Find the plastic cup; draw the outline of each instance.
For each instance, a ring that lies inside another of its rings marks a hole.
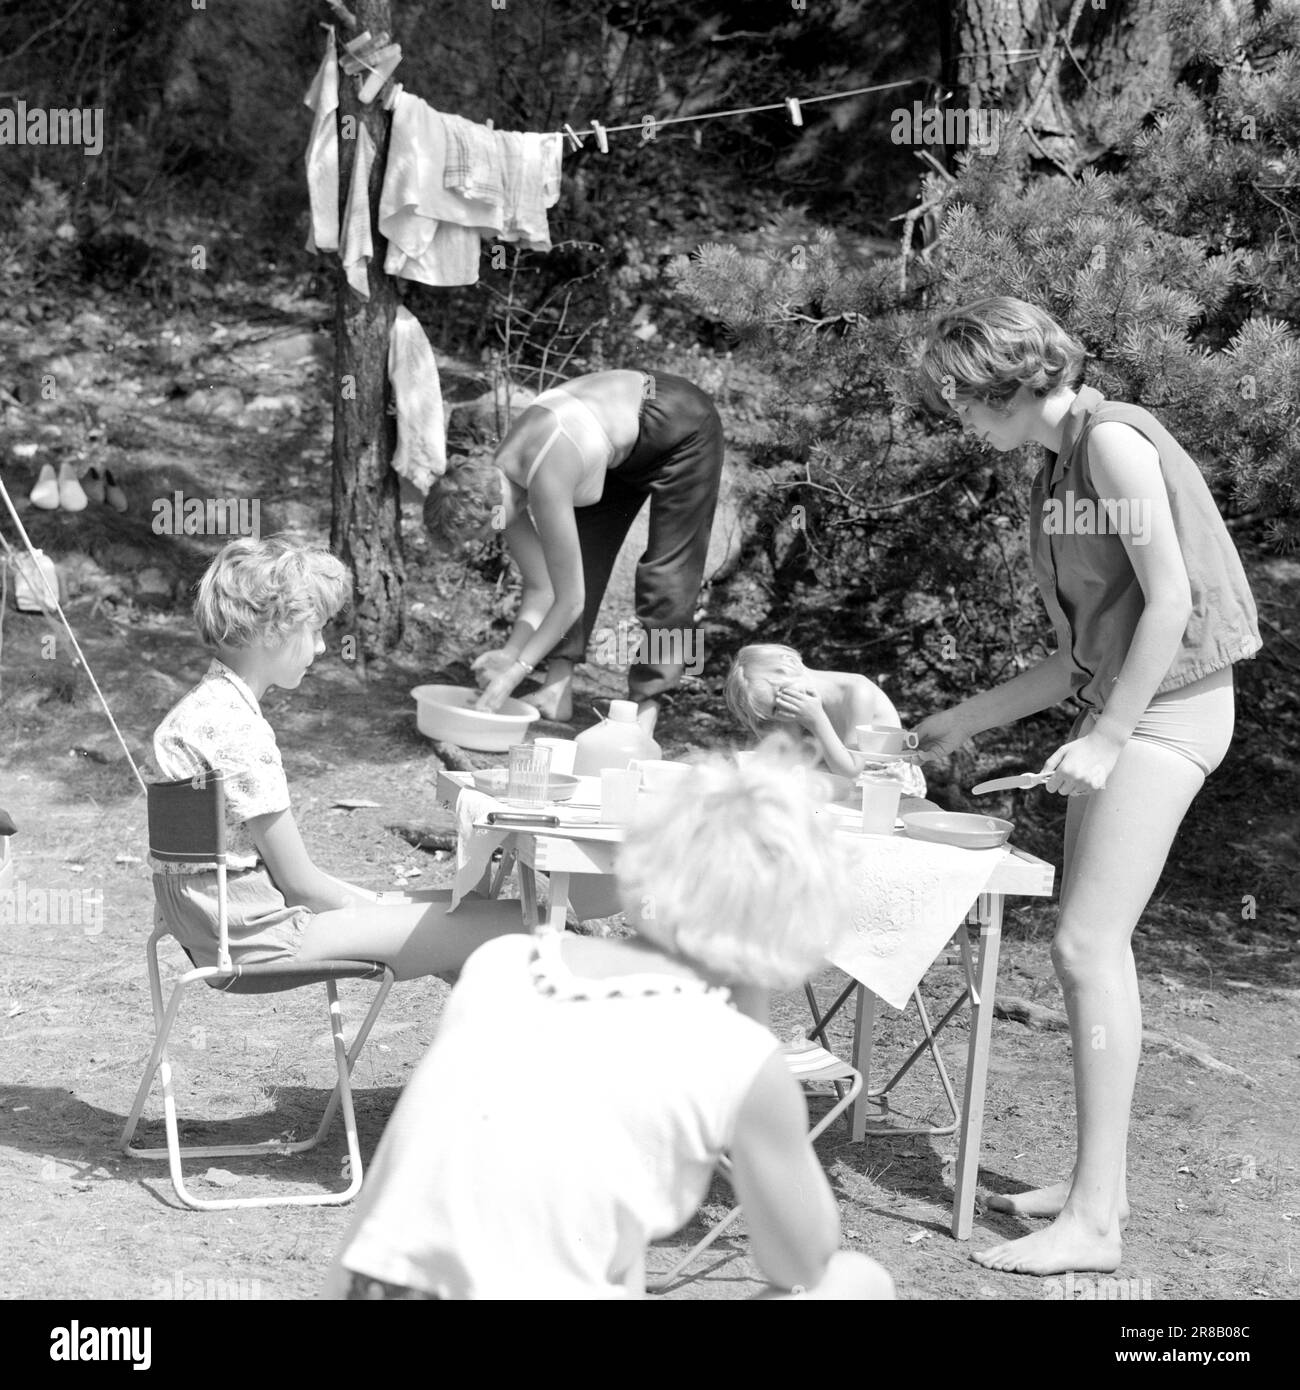
[[[899,781],[891,777],[872,777],[868,775],[861,778],[862,796],[862,832],[870,834],[892,835],[900,801],[902,788]]]
[[[555,774],[569,775],[573,773],[577,749],[576,741],[556,738],[538,738],[533,741],[533,747],[550,749],[551,759],[550,771]]]
[[[638,771],[619,769],[605,769],[600,772],[601,788],[600,822],[604,824],[624,825],[630,821],[637,804],[637,797],[641,779]]]
[[[680,780],[690,774],[689,765],[668,760],[633,760],[629,765],[630,769],[640,773],[643,784],[647,791],[656,792],[669,790]]]
[[[510,746],[506,798],[509,803],[521,806],[538,806],[546,804],[551,760],[551,749],[531,744],[519,744]]]
[[[859,750],[866,752],[896,754],[917,749],[919,741],[918,735],[910,731],[904,731],[901,727],[878,724],[857,725],[855,730]]]

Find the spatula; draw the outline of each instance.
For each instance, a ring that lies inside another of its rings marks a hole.
[[[993,792],[1016,789],[1024,789],[1043,784],[1052,778],[1052,772],[1041,772],[1037,773],[1025,773],[984,782],[972,788],[972,795],[982,795]]]

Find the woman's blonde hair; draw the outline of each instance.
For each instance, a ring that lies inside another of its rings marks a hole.
[[[351,593],[351,575],[345,566],[327,550],[302,544],[280,534],[264,539],[241,538],[228,543],[215,557],[201,580],[193,612],[201,639],[209,647],[243,648],[282,638],[294,628],[308,622],[321,627],[345,607]]]
[[[774,737],[739,763],[716,754],[702,761],[668,793],[649,797],[629,828],[618,861],[618,881],[626,912],[641,935],[721,981],[778,989],[795,988],[813,973],[845,929],[850,887],[846,864],[832,827],[814,814],[826,795],[826,782],[799,761],[793,743]]]
[[[1045,312],[1031,303],[1004,295],[984,298],[943,313],[932,325],[917,356],[916,365],[922,398],[931,409],[949,415],[957,399],[977,400],[996,408],[1004,407],[1023,385],[1041,397],[1062,385],[1078,385],[1086,355],[1084,347]]]
[[[725,701],[733,717],[752,733],[759,736],[768,731],[775,697],[781,681],[777,678],[783,665],[792,660],[802,665],[802,659],[796,649],[780,644],[764,643],[748,645],[736,654],[724,688]]]

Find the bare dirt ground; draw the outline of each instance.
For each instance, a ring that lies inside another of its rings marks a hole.
[[[177,1204],[163,1166],[125,1160],[115,1147],[151,1042],[144,946],[153,911],[145,854],[144,801],[61,631],[45,618],[8,610],[0,649],[0,802],[21,828],[11,844],[28,909],[0,926],[0,1209],[6,1211],[0,1295],[24,1299],[310,1298],[349,1220],[347,1208],[189,1213]],[[1262,707],[1268,741],[1250,726],[1196,805],[1136,942],[1147,1028],[1192,1039],[1232,1071],[1205,1068],[1174,1052],[1147,1049],[1134,1104],[1129,1180],[1134,1216],[1114,1283],[1063,1284],[981,1270],[968,1252],[1027,1229],[1026,1223],[979,1208],[970,1245],[949,1238],[955,1137],[897,1137],[853,1145],[838,1125],[820,1147],[841,1204],[846,1244],[881,1259],[906,1299],[1015,1301],[1095,1297],[1165,1300],[1287,1300],[1298,1294],[1300,1186],[1297,1176],[1296,757],[1293,698]],[[142,749],[159,718],[207,664],[191,632],[182,596],[220,538],[155,536],[149,503],[173,493],[261,497],[262,528],[328,532],[328,424],[317,407],[246,409],[253,393],[316,399],[311,363],[215,371],[203,348],[213,330],[190,325],[171,342],[120,337],[111,386],[81,385],[72,406],[8,411],[0,446],[5,478],[37,540],[77,575],[66,610],[129,743]],[[449,878],[448,857],[415,848],[393,826],[439,823],[432,792],[438,761],[416,730],[408,688],[422,680],[464,681],[482,612],[431,560],[414,506],[408,509],[411,624],[401,651],[363,672],[331,650],[298,693],[267,698],[312,856],[341,875],[376,887]],[[303,1132],[327,1097],[332,1063],[322,990],[256,999],[197,996],[178,1026],[173,1056],[186,1136],[214,1142]],[[1070,1168],[1074,1126],[1068,1034],[996,1021],[981,1167],[987,1189],[1012,1191],[1061,1176]],[[355,1087],[364,1154],[372,1153],[407,1077],[434,1036],[446,985],[427,981],[397,986],[356,1070]],[[127,488],[132,511],[35,514],[24,500],[39,461],[77,456],[109,465]],[[1048,954],[1051,907],[1012,907],[1000,974],[1000,994],[1060,1008]],[[729,739],[712,665],[660,727],[667,756]],[[338,1126],[317,1158],[228,1162],[236,1194],[337,1179],[344,1149]],[[724,1238],[670,1298],[739,1297],[758,1288],[741,1232]],[[1014,803],[1020,842],[1059,863],[1057,808],[1040,792]],[[920,1036],[915,1014],[880,1010],[877,1076],[888,1075]],[[1300,566],[1279,564],[1255,581],[1288,643]],[[183,403],[198,383],[241,386],[244,402],[227,418],[193,414]],[[651,1254],[652,1275],[730,1205],[721,1180],[692,1225]],[[940,1115],[938,1086],[924,1074],[897,1101],[916,1120]],[[958,967],[945,958],[925,981],[933,1013],[957,986]],[[48,890],[84,905],[84,920],[51,922],[35,905]],[[809,1022],[801,996],[779,1003],[777,1031],[797,1035]],[[965,1033],[959,1018],[946,1054],[960,1094]],[[1004,767],[1020,751],[1011,743],[984,748],[977,768]],[[585,696],[618,694],[616,675],[592,673]],[[160,1100],[153,1098],[144,1139],[162,1143]],[[355,1021],[368,986],[344,988],[347,1015]],[[17,462],[12,444],[39,439],[39,458]],[[828,970],[818,988],[828,998],[841,977]],[[344,799],[375,800],[376,808],[339,809]],[[252,330],[230,321],[231,341]],[[847,1019],[834,1038],[847,1050]]]

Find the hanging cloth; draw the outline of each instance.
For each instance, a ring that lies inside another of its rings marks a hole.
[[[365,126],[359,124],[355,153],[344,220],[341,257],[348,282],[362,298],[369,299],[368,265],[373,253],[368,185],[375,153],[374,144]]]
[[[502,150],[498,132],[490,130],[485,126],[456,116],[444,116],[447,129],[447,151],[444,169],[444,183],[447,188],[459,193],[469,202],[485,204],[495,210],[495,215],[481,224],[501,230],[500,211],[504,203],[504,175]]]
[[[401,91],[395,96],[387,162],[380,202],[379,229],[389,242],[384,271],[434,286],[470,285],[478,281],[482,234],[495,235],[500,229],[500,208],[470,201],[445,186],[447,147],[446,117],[418,98]]]
[[[546,209],[559,200],[562,151],[561,136],[532,132],[500,132],[499,137],[502,149],[505,190],[503,241],[521,243],[531,250],[548,253],[552,248]]]
[[[393,388],[397,420],[397,445],[391,466],[423,494],[427,494],[433,479],[444,474],[447,466],[445,417],[438,370],[434,354],[420,323],[408,309],[399,305],[390,336],[388,355],[388,372]]]
[[[312,252],[337,250],[339,246],[339,177],[336,112],[338,107],[338,65],[334,29],[329,27],[325,54],[314,79],[304,98],[304,104],[313,110],[314,118],[305,158],[311,213],[311,225],[306,248]]]

